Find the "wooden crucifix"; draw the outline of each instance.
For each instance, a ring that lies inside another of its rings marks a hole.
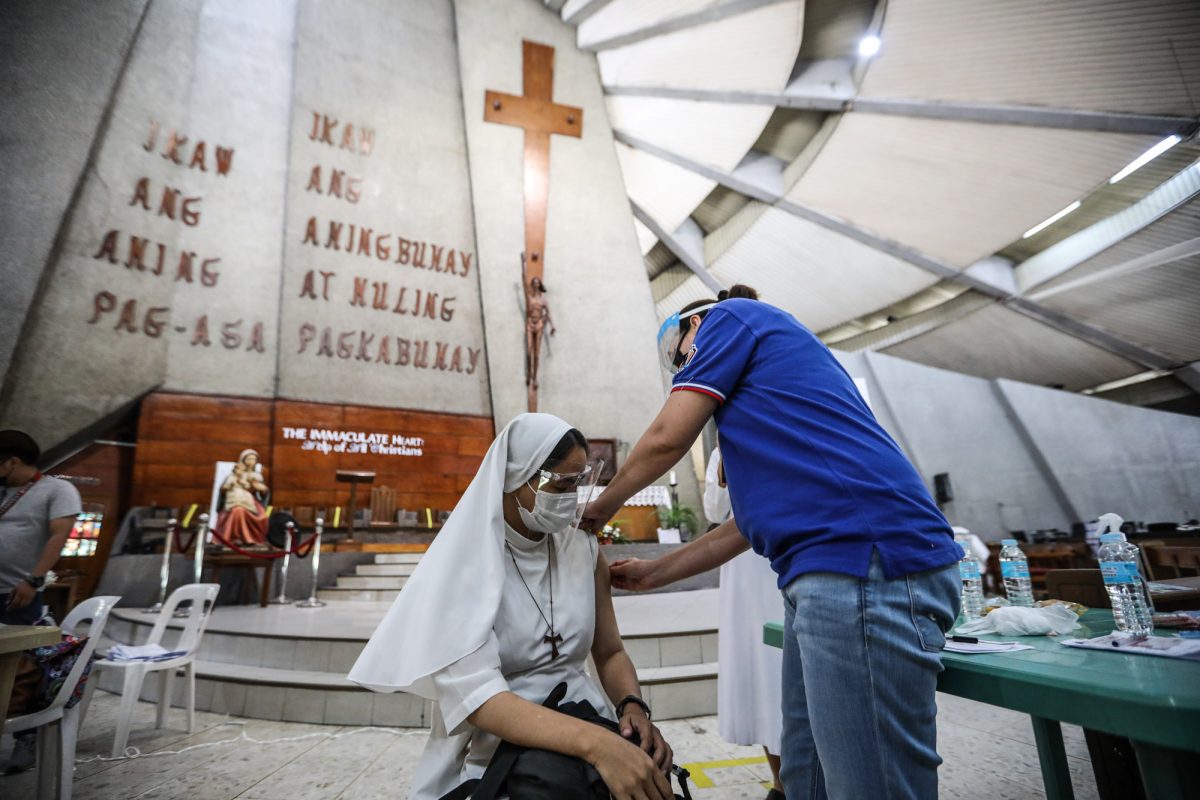
[[[515,126],[524,129],[524,197],[525,251],[522,256],[526,322],[526,376],[529,411],[537,411],[537,370],[540,357],[540,342],[546,322],[543,276],[549,182],[550,136],[556,134],[580,138],[582,131],[583,113],[581,108],[558,104],[553,102],[553,78],[554,48],[523,40],[523,94],[518,96],[487,90],[485,97],[485,121]]]

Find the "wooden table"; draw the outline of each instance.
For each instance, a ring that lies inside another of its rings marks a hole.
[[[1184,610],[1200,610],[1200,576],[1186,577],[1149,582],[1152,600],[1156,611],[1165,612]],[[1154,584],[1166,584],[1174,586],[1185,587],[1185,590],[1155,591]]]
[[[277,558],[257,558],[234,552],[224,552],[205,556],[204,567],[211,570],[211,581],[219,584],[219,575],[221,570],[230,568],[248,570],[252,577],[257,578],[253,570],[262,568],[263,572],[262,578],[259,584],[259,607],[266,607],[269,601],[272,578]]]
[[[8,715],[8,707],[19,660],[22,652],[29,649],[57,643],[61,640],[61,631],[58,627],[37,626],[0,625],[0,734],[3,730],[3,725]]]
[[[1057,643],[1063,638],[1089,638],[1110,633],[1114,627],[1111,611],[1090,610],[1080,620],[1082,627],[1065,636],[1002,637],[993,635],[979,636],[981,640],[1018,640],[1034,649],[1008,653],[973,655],[945,652],[941,655],[945,669],[939,677],[938,691],[1030,714],[1048,800],[1070,800],[1074,797],[1061,734],[1061,721],[1132,739],[1148,800],[1182,800],[1194,797],[1200,777],[1200,663],[1159,657],[1069,648]],[[782,646],[782,626],[778,623],[766,623],[762,640],[768,645]]]

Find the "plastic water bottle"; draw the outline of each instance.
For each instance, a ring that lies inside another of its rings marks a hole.
[[[959,569],[962,582],[961,608],[964,618],[968,620],[981,618],[984,600],[983,596],[980,563],[971,550],[969,540],[965,537],[957,537],[956,541],[964,551],[964,556],[959,563]]]
[[[1011,604],[1015,606],[1033,606],[1032,586],[1026,557],[1019,547],[1015,539],[1003,539],[999,557],[1002,577],[1007,597]]]
[[[1117,631],[1138,635],[1149,635],[1153,630],[1151,612],[1146,599],[1145,588],[1138,567],[1138,547],[1124,540],[1124,534],[1109,533],[1102,536],[1099,554],[1100,567],[1113,610]]]

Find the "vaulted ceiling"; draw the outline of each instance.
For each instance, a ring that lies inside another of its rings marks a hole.
[[[984,3],[895,0],[546,0],[577,32],[580,49],[596,52],[619,158],[660,317],[736,282],[748,283],[840,349],[877,351],[984,377],[1002,377],[1183,410],[1200,407],[1200,9],[1195,0],[1012,0]],[[1132,161],[1170,144],[1166,151],[1114,182]]]

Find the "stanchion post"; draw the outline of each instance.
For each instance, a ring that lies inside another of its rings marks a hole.
[[[279,593],[277,597],[270,601],[273,604],[289,604],[286,592],[289,566],[294,539],[295,523],[288,521],[285,526],[285,553],[281,562],[281,572],[279,584]]]
[[[198,518],[198,522],[193,555],[193,583],[201,583],[203,571],[203,565],[206,541],[208,536],[208,529],[209,515],[206,513],[201,513]]]
[[[171,552],[174,548],[174,542],[176,535],[177,519],[172,518],[167,521],[166,535],[164,541],[162,558],[160,568],[160,588],[158,601],[153,605],[145,609],[143,613],[159,613],[162,609],[166,599],[169,580]]]
[[[317,599],[319,566],[324,519],[319,516],[315,521],[315,531],[314,542],[312,546],[312,582],[310,595],[307,600],[297,602],[295,606],[305,608],[325,607],[326,603]]]

